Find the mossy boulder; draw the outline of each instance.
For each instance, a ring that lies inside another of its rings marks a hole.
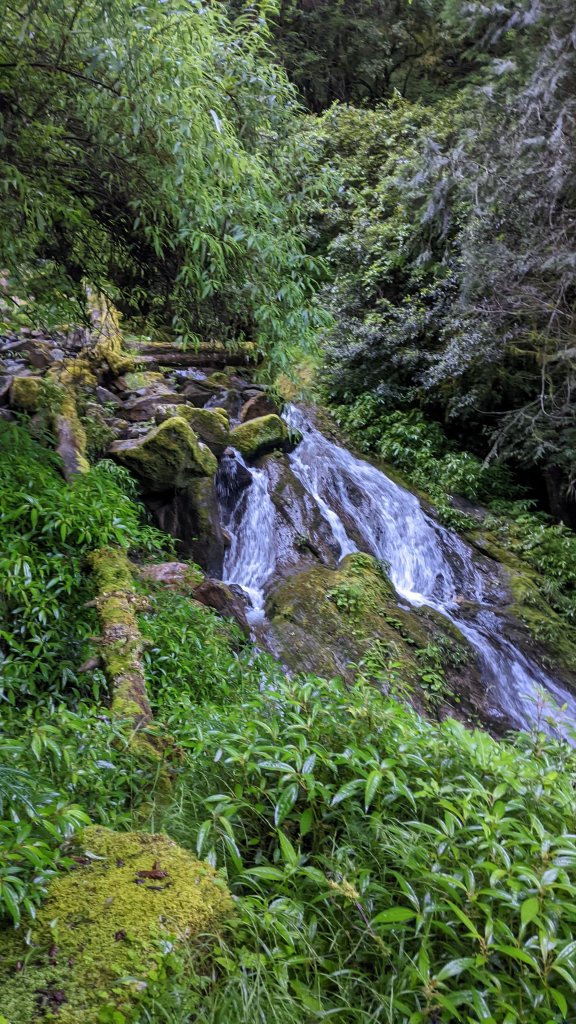
[[[87,827],[75,852],[71,870],[54,878],[32,929],[30,946],[15,932],[0,933],[0,1013],[12,1024],[32,1024],[53,1019],[60,1024],[99,1024],[103,1021],[134,1021],[143,992],[158,988],[167,949],[183,949],[200,933],[218,926],[231,911],[232,903],[226,888],[209,865],[200,862],[166,836],[137,832],[117,833],[99,826]]]
[[[221,456],[229,442],[229,419],[225,410],[219,409],[201,409],[190,406],[184,406],[179,414],[183,416],[200,438],[216,456]]]
[[[42,401],[43,380],[41,378],[32,376],[17,376],[13,378],[10,389],[10,404],[16,408],[31,413],[38,411]]]
[[[230,434],[230,444],[240,452],[244,457],[252,459],[271,451],[285,449],[289,443],[289,438],[287,426],[281,418],[274,414],[258,417],[234,427]]]
[[[160,492],[186,487],[194,477],[213,476],[217,469],[217,461],[208,448],[200,442],[196,434],[182,416],[170,418],[141,437],[115,442],[109,450],[113,455],[140,479],[146,489],[151,492]]]
[[[118,380],[123,390],[131,391],[135,393],[154,390],[158,389],[167,391],[170,390],[166,382],[165,374],[155,371],[135,371],[127,373]]]

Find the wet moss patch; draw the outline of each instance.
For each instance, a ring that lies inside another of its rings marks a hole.
[[[166,836],[138,832],[118,833],[94,825],[84,831],[81,846],[74,851],[71,871],[54,879],[32,930],[30,947],[14,931],[0,935],[0,968],[1,1012],[11,1024],[32,1024],[37,1021],[55,1020],[60,1024],[100,1024],[107,1021],[134,1021],[142,994],[161,977],[162,962],[172,948],[182,947],[202,931],[215,928],[231,912],[232,904],[226,888],[209,865],[198,861]]]

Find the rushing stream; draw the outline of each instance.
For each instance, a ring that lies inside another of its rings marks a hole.
[[[494,584],[477,565],[471,549],[454,533],[442,527],[424,511],[417,498],[379,470],[325,437],[300,410],[289,405],[283,415],[289,426],[302,432],[302,440],[289,457],[291,470],[314,503],[325,524],[339,557],[361,550],[381,559],[389,568],[389,576],[400,597],[409,605],[434,608],[455,625],[476,651],[483,682],[490,697],[519,726],[527,725],[533,717],[539,689],[545,687],[559,705],[566,704],[568,717],[576,722],[576,700],[562,685],[513,644],[505,634],[506,624],[497,613],[498,600]],[[228,499],[222,502],[223,524],[232,538],[224,560],[223,579],[242,586],[252,605],[249,617],[253,623],[263,621],[266,587],[274,579],[278,554],[275,533],[275,508],[269,492],[269,480],[265,469],[248,468],[237,455],[227,479],[243,474],[241,491],[230,486]],[[227,489],[221,485],[221,500]]]

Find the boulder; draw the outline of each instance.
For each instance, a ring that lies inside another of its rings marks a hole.
[[[115,407],[113,408],[117,408],[122,404],[121,401],[115,393],[100,385],[96,387],[96,397],[99,403],[103,405],[110,405]]]
[[[167,562],[141,566],[139,573],[142,579],[163,585],[172,590],[185,594],[189,594],[202,583],[204,576],[202,572],[194,566],[187,562]]]
[[[123,405],[120,414],[130,422],[143,422],[154,418],[157,410],[160,405],[169,405],[173,406],[183,404],[186,400],[183,395],[171,392],[167,389],[153,393],[148,393],[142,396],[137,396],[126,401]]]
[[[285,449],[289,443],[289,438],[287,426],[279,416],[271,414],[250,420],[235,427],[230,433],[230,444],[239,451],[244,457],[253,459],[270,451]]]
[[[29,412],[35,412],[38,410],[41,398],[43,383],[41,378],[32,376],[17,376],[12,379],[10,390],[10,404],[19,409]]]
[[[200,409],[190,406],[182,407],[182,414],[192,428],[216,456],[222,455],[229,442],[229,419],[224,409]]]
[[[183,387],[181,393],[185,400],[195,407],[203,407],[214,396],[215,392],[222,390],[220,387],[212,387],[206,382],[193,379],[187,382]]]
[[[61,1024],[98,1024],[105,1021],[129,1021],[137,1017],[141,994],[151,990],[161,991],[166,976],[163,961],[174,947],[184,952],[199,935],[218,928],[232,911],[232,898],[213,868],[195,858],[166,835],[141,832],[116,832],[100,826],[90,826],[71,849],[71,869],[54,877],[36,919],[30,922],[29,936],[9,930],[0,934],[0,989],[2,993],[1,1013],[7,1020],[30,1024],[36,1021],[54,1020]]]
[[[110,452],[140,479],[145,489],[151,492],[163,492],[186,487],[196,477],[212,477],[217,469],[217,461],[207,447],[200,442],[197,436],[183,417],[178,416],[169,419],[149,431],[143,437],[113,442]]]
[[[147,504],[158,526],[165,532],[177,539],[180,556],[192,559],[210,575],[217,576],[221,574],[226,544],[220,521],[220,510],[213,477],[199,476],[190,480],[185,488],[174,493],[174,489],[148,497]]]
[[[8,375],[0,378],[0,405],[4,404],[8,401],[12,384],[13,378]]]
[[[122,391],[127,391],[137,394],[158,390],[169,390],[163,373],[151,371],[133,371],[125,374],[121,377],[117,379],[116,384]]]
[[[234,620],[246,635],[250,635],[250,629],[245,612],[244,603],[241,597],[222,581],[207,577],[193,592],[194,599],[200,603],[217,611],[220,616]]]
[[[242,423],[271,414],[278,415],[279,410],[275,402],[269,396],[264,393],[260,392],[247,400],[240,410],[240,422]]]

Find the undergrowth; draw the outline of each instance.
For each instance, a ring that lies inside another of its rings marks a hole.
[[[47,450],[14,428],[0,434],[9,485],[2,489],[4,586],[1,606],[4,701],[0,704],[0,916],[26,929],[53,873],[67,866],[65,839],[89,819],[119,829],[161,830],[221,869],[235,898],[235,913],[219,935],[207,935],[182,957],[172,953],[166,960],[161,988],[142,993],[140,1024],[290,1024],[322,1021],[409,1024],[557,1024],[574,1021],[576,998],[576,840],[575,753],[567,743],[547,739],[537,718],[533,732],[499,742],[452,721],[434,725],[360,679],[352,688],[306,675],[289,680],[275,660],[256,651],[235,627],[183,597],[151,587],[141,625],[146,640],[145,669],[156,718],[151,728],[163,756],[150,760],[131,744],[130,723],[111,719],[100,673],[74,670],[94,626],[82,602],[91,594],[84,556],[97,544],[118,542],[135,556],[160,554],[161,536],[146,525],[125,477],[104,463],[68,490]]]

